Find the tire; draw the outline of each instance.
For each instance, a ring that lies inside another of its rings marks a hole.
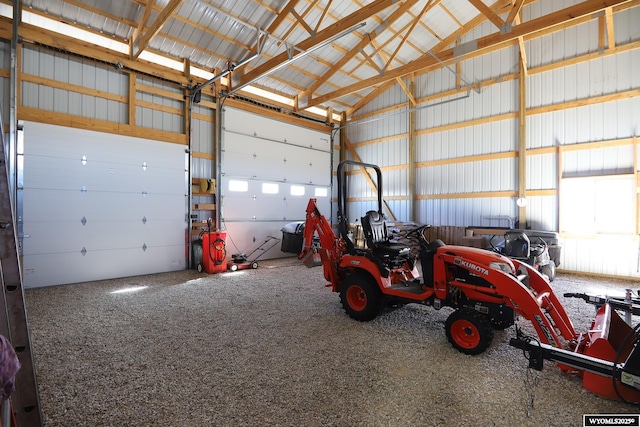
[[[231,264],[229,268],[230,270],[230,271],[234,272],[238,270],[238,265],[236,264]]]
[[[540,268],[540,272],[548,277],[550,282],[554,280],[556,275],[556,268],[554,260],[550,260],[548,264],[543,266]]]
[[[494,312],[494,317],[491,317],[490,321],[491,327],[495,330],[504,330],[512,326],[515,322],[515,316],[514,312],[512,308],[507,306],[501,306],[499,312],[497,313]]]
[[[484,315],[472,309],[463,308],[455,311],[447,318],[445,325],[446,336],[449,342],[459,351],[465,354],[472,355],[476,355],[485,351],[491,343],[493,338],[493,331],[488,318]]]
[[[352,318],[359,321],[369,321],[375,318],[380,312],[382,308],[382,296],[377,284],[369,275],[356,273],[347,276],[342,285],[340,293],[340,297],[342,305],[346,313]]]
[[[258,267],[258,262],[255,261],[251,263],[251,268],[253,269],[257,269]]]
[[[197,271],[201,273],[203,271],[203,267],[202,263],[198,263],[197,267]]]

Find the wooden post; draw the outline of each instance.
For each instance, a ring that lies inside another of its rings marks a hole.
[[[129,92],[128,119],[129,125],[133,127],[136,126],[136,81],[137,77],[134,72],[129,72]]]

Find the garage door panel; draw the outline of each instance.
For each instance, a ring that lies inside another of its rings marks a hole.
[[[184,215],[185,205],[175,203],[176,196],[167,194],[117,193],[89,191],[85,193],[78,191],[32,189],[25,191],[23,199],[26,206],[39,206],[28,212],[29,224],[45,221],[71,221],[80,224],[83,218],[86,222],[99,221],[114,221],[133,220],[138,221],[156,219],[179,218]],[[25,232],[29,231],[25,227]]]
[[[245,153],[231,152],[224,152],[222,158],[222,173],[226,176],[230,176],[250,178],[256,175],[259,171],[258,163],[255,160],[251,155]]]
[[[223,217],[226,219],[236,219],[240,218],[247,219],[251,219],[256,213],[254,209],[255,205],[252,198],[232,193],[224,196],[222,210]]]
[[[112,221],[88,221],[85,226],[78,221],[44,221],[31,224],[23,242],[23,254],[26,256],[35,254],[81,252],[83,248],[94,250],[110,250],[140,248],[144,246],[164,246],[171,245],[184,240],[184,234],[183,223],[179,221],[148,221],[145,225],[140,221],[120,221],[116,224]]]
[[[81,160],[31,155],[25,155],[25,166],[29,168],[29,172],[25,177],[24,188],[38,188],[75,190],[79,191],[83,188],[96,191],[125,192],[137,191],[170,192],[184,194],[184,170],[170,169],[144,169],[140,165],[95,163],[82,165]]]
[[[26,283],[32,283],[32,287],[50,286],[64,284],[142,275],[147,274],[151,271],[159,273],[180,270],[185,268],[184,253],[184,244],[174,246],[169,252],[166,248],[157,248],[151,247],[144,251],[140,248],[109,250],[88,250],[83,256],[81,252],[65,253],[41,254],[24,257],[23,270]],[[74,273],[70,282],[70,270]],[[131,280],[131,284],[135,284],[135,280]]]
[[[262,182],[253,180],[249,182],[249,192],[227,192],[229,178],[223,178],[222,185],[226,192],[223,204],[223,215],[225,219],[230,221],[247,220],[286,220],[290,221],[303,220],[306,215],[306,208],[310,198],[317,198],[321,211],[329,218],[330,208],[330,197],[331,191],[330,187],[295,184],[304,189],[304,195],[290,195],[290,184],[284,183],[278,183],[280,194],[261,194],[260,186]],[[317,187],[326,190],[327,197],[315,197],[315,191]]]
[[[225,176],[248,177],[261,180],[272,181],[282,181],[300,183],[312,183],[320,185],[330,185],[331,172],[330,165],[331,154],[327,153],[269,142],[261,143],[261,149],[250,152],[243,152],[226,150],[223,156],[223,171]]]
[[[331,148],[329,140],[329,135],[315,130],[256,115],[248,112],[227,108],[225,110],[224,127],[228,134],[235,132],[264,139],[268,139],[325,151],[330,152]]]
[[[149,168],[170,169],[175,167],[175,160],[157,155],[158,147],[158,142],[146,139],[122,136],[115,136],[109,139],[109,146],[103,146],[104,137],[78,137],[77,129],[27,122],[28,126],[24,127],[25,140],[33,141],[38,140],[43,142],[35,146],[25,144],[24,151],[25,156],[31,155],[54,158],[64,158],[81,164],[82,158],[86,157],[86,165],[97,164],[123,164],[142,167],[144,163]],[[162,151],[184,151],[179,145],[173,144],[173,149]],[[85,131],[89,134],[104,135],[98,132]],[[126,157],[121,154],[127,152]]]
[[[77,129],[25,122],[24,189],[23,193],[24,231],[23,250],[25,263],[33,274],[25,275],[25,287],[34,287],[126,276],[133,274],[146,274],[184,268],[186,221],[186,183],[184,146]],[[55,268],[50,260],[56,260],[73,268]],[[159,255],[157,261],[147,261],[149,250]],[[103,254],[102,260],[89,262],[97,251]],[[42,270],[56,270],[53,276],[41,276]],[[170,263],[158,261],[171,259]]]

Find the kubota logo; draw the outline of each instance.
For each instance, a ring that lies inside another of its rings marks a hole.
[[[489,271],[485,268],[474,264],[459,258],[455,258],[454,263],[461,266],[481,274],[489,276]]]

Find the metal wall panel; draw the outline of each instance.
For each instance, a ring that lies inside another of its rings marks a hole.
[[[640,126],[640,100],[637,96],[612,101],[527,116],[527,148],[535,148],[571,145],[628,138],[636,135]],[[640,78],[633,68],[640,65],[640,56],[636,49],[613,55],[608,55],[542,73],[532,73],[527,80],[527,107],[531,109],[618,93],[639,88]],[[637,237],[596,235],[586,238],[565,235],[562,265],[563,269],[611,275],[639,276],[636,266]],[[598,19],[527,42],[528,60],[531,68],[598,51]],[[562,152],[562,177],[633,173],[633,146],[624,145],[585,150],[566,150]],[[557,154],[528,156],[527,164],[527,181],[529,189],[557,189]],[[556,196],[530,197],[527,212],[528,223],[536,227],[558,230],[558,202]],[[633,17],[638,17],[638,7],[614,15],[618,43],[640,39]],[[617,258],[606,255],[613,239],[617,248],[625,248],[625,255]],[[550,2],[537,2],[525,8],[525,13],[531,13],[541,7],[550,7]],[[565,2],[557,6],[566,7]]]
[[[561,268],[573,271],[587,272],[597,274],[630,277],[640,277],[637,267],[638,257],[638,242],[637,237],[614,235],[608,235],[595,238],[566,237],[562,239],[562,247]]]
[[[32,75],[86,88],[98,90],[115,95],[124,96],[128,95],[128,75],[106,67],[100,64],[87,62],[64,54],[27,46],[23,46],[22,69],[23,73]],[[127,123],[128,117],[128,107],[125,103],[47,86],[23,81],[21,87],[21,100],[23,106],[41,109],[49,111],[120,123]]]
[[[589,176],[596,175],[609,175],[629,173],[633,173],[633,154],[634,150],[632,145],[626,145],[624,146],[601,148],[589,150],[571,151],[563,153],[563,177]]]
[[[494,79],[517,72],[517,68],[514,68],[519,54],[519,49],[518,45],[513,45],[487,54],[478,56],[466,61],[461,62],[461,77],[469,83],[481,82],[490,79]],[[502,97],[501,100],[510,100],[510,97]],[[464,81],[461,85],[464,86]]]
[[[416,222],[438,226],[452,226],[509,227],[517,218],[517,211],[515,203],[510,198],[467,198],[463,199],[422,199],[417,202],[419,214]]]
[[[529,196],[528,198],[527,213],[527,226],[536,230],[558,230],[558,202],[556,196]]]
[[[525,22],[539,17],[571,6],[576,4],[580,2],[580,0],[554,0],[552,1],[538,1],[524,7],[523,10],[523,17]]]
[[[616,45],[630,42],[640,40],[640,28],[637,24],[640,20],[640,8],[635,7],[620,13],[614,14],[615,39]]]
[[[191,149],[193,152],[208,153],[213,153],[213,148],[215,132],[215,123],[213,122],[203,120],[193,119],[191,123]]]
[[[438,93],[439,93],[456,88],[456,79],[454,74],[449,69],[441,68],[433,71],[427,74],[422,74],[416,77],[415,84],[417,98],[421,98]]]
[[[551,153],[539,155],[527,156],[526,171],[527,190],[535,190],[556,189],[558,177],[557,169],[558,161],[556,153]]]
[[[25,131],[24,180],[24,264],[25,287],[37,287],[179,270],[184,268],[186,219],[184,149],[181,145],[28,122],[24,126]]]

